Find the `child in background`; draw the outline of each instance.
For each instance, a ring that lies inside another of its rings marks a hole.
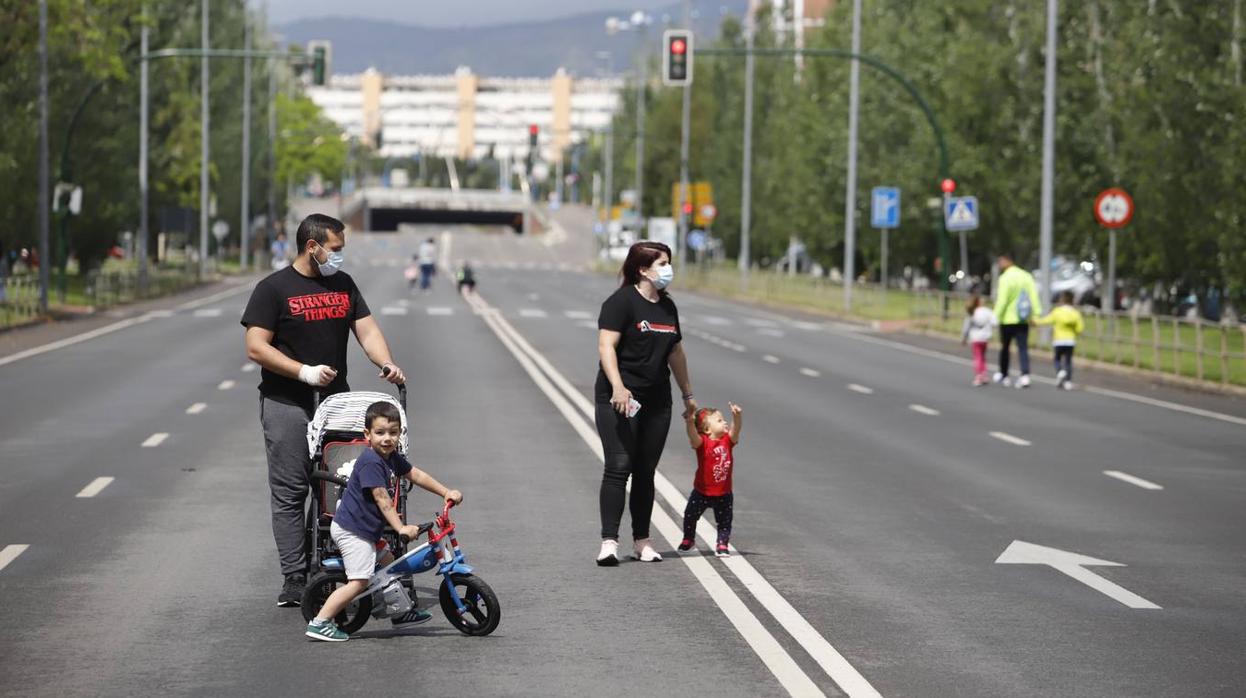
[[[464,261],[457,275],[457,286],[461,295],[466,287],[469,293],[475,291],[476,282],[475,273],[470,261]]]
[[[972,345],[974,364],[974,373],[973,386],[977,387],[988,384],[987,362],[986,357],[988,345],[992,338],[994,329],[998,321],[993,311],[982,303],[982,298],[977,294],[973,294],[966,307],[967,314],[962,331],[962,344],[968,343]]]
[[[1054,362],[1057,373],[1058,388],[1069,390],[1073,389],[1072,377],[1073,371],[1073,356],[1077,337],[1083,332],[1085,327],[1083,317],[1073,304],[1074,294],[1066,290],[1060,294],[1060,304],[1047,315],[1035,320],[1038,325],[1053,325],[1053,336]]]
[[[690,494],[684,516],[684,539],[677,548],[681,551],[688,551],[694,546],[696,525],[706,508],[713,508],[717,530],[716,557],[728,557],[733,514],[733,490],[732,486],[733,448],[738,443],[742,426],[742,407],[733,403],[728,404],[734,420],[728,425],[721,411],[713,408],[701,408],[685,418],[689,443],[696,451],[698,466],[694,479],[694,488]]]

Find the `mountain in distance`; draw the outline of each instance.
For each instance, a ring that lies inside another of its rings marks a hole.
[[[398,24],[379,20],[341,17],[295,20],[272,28],[285,43],[304,45],[313,40],[329,40],[332,44],[332,73],[352,75],[373,67],[386,74],[448,74],[465,65],[481,76],[518,77],[548,77],[562,66],[574,75],[589,77],[611,72],[624,73],[632,64],[638,48],[639,33],[630,31],[608,36],[604,24],[610,16],[625,17],[626,12],[596,12],[549,20],[475,27],[437,28]],[[740,18],[748,5],[747,0],[723,0],[701,3],[692,25],[698,43],[716,38],[722,19],[729,14]],[[649,50],[657,57],[665,14],[675,27],[682,16],[681,4],[652,12],[654,23],[648,28]]]

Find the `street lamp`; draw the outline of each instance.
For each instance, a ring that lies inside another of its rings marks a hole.
[[[644,168],[645,88],[647,80],[647,61],[643,50],[647,27],[653,23],[653,16],[637,9],[628,19],[608,18],[605,24],[608,36],[625,31],[638,31],[637,51],[639,61],[637,89],[636,128],[637,135],[636,148],[635,192],[636,196],[636,212],[638,220],[643,221]]]

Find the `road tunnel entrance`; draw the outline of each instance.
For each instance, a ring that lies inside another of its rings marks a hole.
[[[493,211],[471,210],[402,208],[371,208],[370,213],[370,229],[374,231],[397,231],[400,224],[469,224],[510,226],[517,234],[525,232],[524,222],[525,217],[522,211]]]

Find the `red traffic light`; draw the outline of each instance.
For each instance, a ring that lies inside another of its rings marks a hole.
[[[672,54],[679,55],[685,54],[687,50],[687,44],[685,40],[681,38],[676,38],[671,41],[670,48]]]
[[[946,178],[941,181],[941,189],[944,193],[949,194],[953,193],[956,188],[956,184],[954,180],[950,178]]]
[[[684,215],[691,215],[693,211],[693,206],[691,202],[685,202],[682,207]]]
[[[539,132],[539,127],[535,124],[531,124],[528,129],[530,136],[537,136]]]

